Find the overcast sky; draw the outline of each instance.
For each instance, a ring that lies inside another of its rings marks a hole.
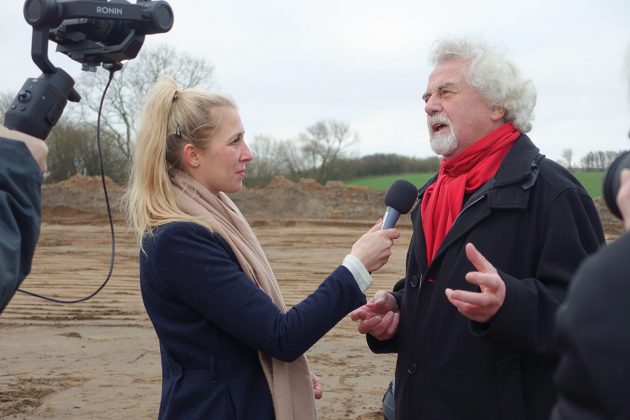
[[[534,124],[530,136],[547,156],[557,159],[567,147],[573,150],[575,161],[591,150],[621,150],[629,148],[630,110],[627,57],[630,46],[630,0],[570,0],[475,1],[459,0],[425,1],[323,0],[307,2],[296,0],[245,1],[169,0],[175,15],[174,27],[169,33],[147,36],[145,45],[165,43],[187,52],[208,58],[214,66],[217,89],[234,97],[238,104],[248,137],[263,134],[282,139],[292,138],[316,121],[329,118],[347,122],[362,138],[354,150],[357,154],[394,153],[420,157],[431,156],[421,96],[431,69],[427,61],[431,45],[438,38],[448,36],[472,36],[483,39],[505,51],[535,83],[538,93]],[[30,59],[31,28],[24,20],[21,0],[4,0],[0,19],[1,43],[4,60],[0,81],[0,92],[16,92],[28,77],[37,77],[41,72]],[[49,46],[49,59],[77,79],[81,65],[54,51],[55,43]]]

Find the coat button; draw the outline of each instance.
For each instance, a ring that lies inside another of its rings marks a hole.
[[[420,281],[418,276],[414,275],[412,275],[410,279],[410,286],[414,288],[418,286]]]
[[[414,375],[416,373],[417,369],[416,363],[414,362],[415,363],[411,363],[408,368],[408,372],[410,375]]]

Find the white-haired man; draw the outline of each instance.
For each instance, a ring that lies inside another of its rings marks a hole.
[[[351,313],[361,333],[367,333],[368,344],[375,353],[397,352],[395,396],[396,419],[470,419],[547,420],[556,397],[552,379],[556,358],[550,350],[554,315],[564,297],[571,277],[581,260],[604,243],[603,230],[592,200],[577,180],[559,165],[545,158],[524,133],[530,131],[536,95],[532,82],[522,78],[514,64],[482,43],[465,40],[445,40],[437,43],[432,56],[434,68],[423,96],[433,151],[443,156],[440,172],[419,190],[419,203],[412,212],[413,234],[409,248],[403,289],[394,293],[379,291],[367,304]]]

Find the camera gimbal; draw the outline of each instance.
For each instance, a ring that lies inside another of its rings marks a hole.
[[[93,70],[99,65],[113,72],[122,68],[122,62],[136,57],[140,50],[146,34],[163,33],[171,29],[174,19],[172,9],[166,1],[137,0],[136,5],[123,0],[26,0],[23,9],[26,21],[33,27],[31,53],[33,61],[43,73],[37,78],[28,78],[12,103],[4,118],[4,126],[41,139],[45,139],[62,114],[68,100],[78,103],[80,96],[73,87],[75,82],[70,75],[50,62],[47,53],[49,39],[57,43],[57,51],[82,64],[84,70]]]

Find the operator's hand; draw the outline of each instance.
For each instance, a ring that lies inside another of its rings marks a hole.
[[[31,136],[17,131],[11,130],[0,124],[0,136],[5,138],[23,142],[28,148],[39,167],[42,172],[47,171],[47,164],[48,148],[43,140]]]
[[[360,321],[357,327],[359,333],[364,334],[368,333],[381,341],[393,338],[396,334],[398,329],[400,318],[397,302],[392,294],[384,290],[378,290],[375,294],[367,303],[351,312],[350,316],[353,321]]]
[[[477,250],[472,243],[467,243],[465,249],[467,257],[477,270],[466,274],[465,280],[472,284],[478,285],[481,290],[480,292],[473,292],[461,290],[455,290],[447,288],[445,292],[448,299],[458,310],[463,315],[471,320],[483,323],[490,321],[496,314],[504,303],[506,292],[505,284],[503,280],[499,275],[495,267]]]
[[[620,176],[620,187],[616,198],[618,206],[622,215],[624,222],[626,231],[630,231],[630,169],[622,169]]]

